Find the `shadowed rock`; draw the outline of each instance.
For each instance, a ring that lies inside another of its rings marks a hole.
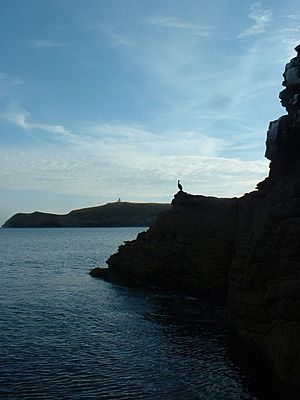
[[[120,246],[119,251],[107,260],[110,275],[127,284],[138,282],[144,285],[154,285],[199,296],[218,298],[228,303],[231,332],[235,343],[244,344],[247,349],[259,356],[255,363],[263,362],[265,374],[268,370],[279,381],[286,385],[285,398],[298,399],[300,387],[300,114],[300,59],[298,55],[286,65],[283,84],[287,87],[279,95],[288,114],[270,123],[266,143],[266,157],[271,160],[269,176],[257,185],[258,189],[239,198],[225,199],[193,195],[180,191],[175,196],[170,210],[159,215],[155,224],[146,232],[138,235],[137,239]]]
[[[109,269],[107,268],[94,267],[90,272],[90,275],[95,278],[99,278],[106,279],[109,277]]]
[[[159,215],[157,222],[145,233],[139,234],[136,240],[128,242],[119,248],[118,253],[111,256],[107,261],[110,270],[119,280],[144,282],[144,284],[159,286],[171,290],[180,291],[199,296],[203,295],[215,298],[225,298],[227,290],[227,280],[228,270],[234,250],[234,241],[236,233],[236,220],[237,216],[236,199],[221,199],[212,197],[194,196],[179,191],[172,203],[172,209]]]

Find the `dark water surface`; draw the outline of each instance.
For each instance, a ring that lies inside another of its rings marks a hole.
[[[6,399],[171,399],[253,400],[257,398],[249,393],[247,374],[230,360],[226,343],[226,309],[213,307],[192,298],[159,294],[127,288],[91,278],[88,273],[91,268],[104,265],[106,259],[123,241],[133,239],[142,228],[108,228],[80,229],[0,229],[0,268],[1,273],[0,316],[0,397]]]

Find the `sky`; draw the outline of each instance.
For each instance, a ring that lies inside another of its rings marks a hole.
[[[285,64],[295,55],[294,47],[300,42],[300,15],[299,0],[277,0],[256,2],[245,0],[66,0],[0,0],[0,225],[14,213],[38,211],[65,213],[73,209],[117,201],[154,202],[170,202],[177,190],[177,179],[181,179],[185,191],[195,194],[224,197],[240,196],[255,189],[256,184],[268,174],[268,161],[264,158],[265,138],[269,122],[285,114],[278,99]]]

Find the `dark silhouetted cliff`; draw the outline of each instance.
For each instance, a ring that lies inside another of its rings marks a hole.
[[[300,389],[300,59],[299,54],[286,65],[284,76],[284,89],[279,95],[288,114],[271,123],[267,134],[266,157],[271,160],[269,176],[257,186],[256,190],[240,198],[224,199],[192,195],[182,192],[176,194],[170,210],[160,215],[147,232],[139,234],[137,239],[121,246],[117,254],[112,255],[107,262],[109,269],[96,269],[90,272],[94,276],[101,276],[131,284],[154,285],[195,295],[223,299],[229,306],[231,332],[235,343],[244,344],[245,348],[260,356],[255,362],[260,363],[280,382],[285,384],[291,394],[286,393],[282,398],[293,398]]]

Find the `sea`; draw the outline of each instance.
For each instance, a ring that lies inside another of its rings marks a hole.
[[[195,298],[184,296],[126,287],[90,277],[89,271],[96,266],[105,266],[105,261],[124,241],[134,239],[137,233],[147,228],[46,228],[42,229],[0,229],[0,271],[1,277],[0,308],[0,398],[17,400],[48,399],[107,399],[111,400],[124,399],[194,400],[253,400],[258,399],[253,391],[251,379],[243,366],[233,361],[228,348],[227,311],[225,307],[210,304]]]

